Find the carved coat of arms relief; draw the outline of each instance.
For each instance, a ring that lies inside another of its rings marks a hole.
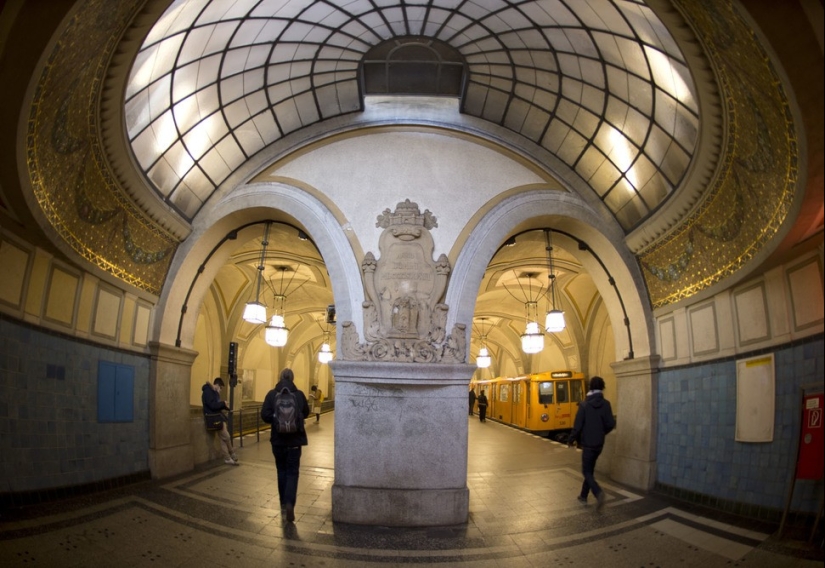
[[[442,303],[452,267],[443,253],[436,262],[432,260],[434,244],[430,230],[437,227],[437,219],[427,209],[422,215],[417,204],[408,199],[397,204],[395,211],[388,209],[378,216],[376,226],[384,229],[379,239],[380,259],[368,251],[362,263],[362,271],[368,300],[363,303],[365,343],[359,343],[358,334],[352,322],[342,322],[342,351],[345,359],[365,361],[427,362],[463,363],[466,359],[465,324],[456,324],[449,336],[445,331],[448,306]]]

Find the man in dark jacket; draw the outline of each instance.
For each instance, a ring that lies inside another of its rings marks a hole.
[[[605,386],[603,378],[594,375],[590,382],[590,389],[586,396],[586,400],[580,403],[575,419],[574,426],[570,434],[568,445],[578,442],[582,449],[582,470],[584,478],[580,495],[577,500],[586,504],[588,495],[591,490],[597,500],[597,511],[601,511],[605,501],[605,494],[596,481],[594,475],[597,460],[603,449],[606,434],[612,431],[616,424],[609,401],[604,398],[603,393]]]
[[[281,371],[277,385],[266,396],[261,409],[261,419],[271,425],[271,444],[277,470],[279,495],[281,508],[288,522],[293,522],[295,518],[294,509],[296,502],[302,446],[306,446],[308,442],[303,420],[309,415],[310,411],[305,394],[294,385],[294,374],[291,369],[286,368]],[[279,396],[285,388],[289,406],[294,405],[292,411],[298,413],[294,416],[297,428],[295,432],[279,432],[278,421],[280,400]]]
[[[221,389],[225,386],[223,381],[220,377],[216,377],[211,385],[208,381],[202,386],[202,403],[204,415],[220,413],[225,410],[230,410],[228,404],[220,398]],[[221,450],[224,456],[224,463],[231,465],[239,465],[238,457],[235,453],[231,437],[227,428],[227,421],[226,416],[222,416],[222,428],[218,432],[218,436],[220,440]]]

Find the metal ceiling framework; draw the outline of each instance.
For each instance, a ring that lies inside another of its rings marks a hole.
[[[126,130],[137,163],[160,198],[190,222],[220,184],[247,160],[272,143],[305,126],[365,108],[360,78],[365,55],[374,47],[394,38],[429,37],[453,47],[464,59],[467,72],[461,111],[509,129],[545,148],[581,176],[613,213],[626,232],[636,227],[673,194],[685,175],[698,143],[699,113],[695,88],[682,53],[662,22],[644,2],[636,0],[354,0],[346,3],[321,0],[239,0],[233,1],[175,0],[149,32],[134,63],[125,95]]]

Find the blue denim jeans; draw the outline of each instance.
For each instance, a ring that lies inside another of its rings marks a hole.
[[[584,447],[582,453],[582,471],[584,478],[580,495],[585,500],[591,491],[596,498],[602,491],[595,479],[594,473],[597,460],[601,453],[603,448],[590,448]]]
[[[273,445],[272,450],[275,460],[277,472],[279,497],[282,508],[288,504],[295,505],[297,496],[300,462],[302,451],[301,446],[294,447],[278,446]]]

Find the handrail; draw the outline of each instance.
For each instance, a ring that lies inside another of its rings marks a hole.
[[[254,431],[256,435],[256,442],[260,442],[260,434],[261,430],[268,430],[270,425],[262,422],[260,418],[260,413],[262,405],[256,405],[252,406],[248,406],[235,409],[229,411],[229,422],[228,426],[231,438],[239,438],[240,447],[243,447],[244,438],[250,431]],[[248,414],[250,411],[254,411],[255,419],[255,423],[254,430],[251,428],[244,429],[244,414]],[[238,430],[235,434],[234,424],[235,415],[237,415],[238,421]]]

